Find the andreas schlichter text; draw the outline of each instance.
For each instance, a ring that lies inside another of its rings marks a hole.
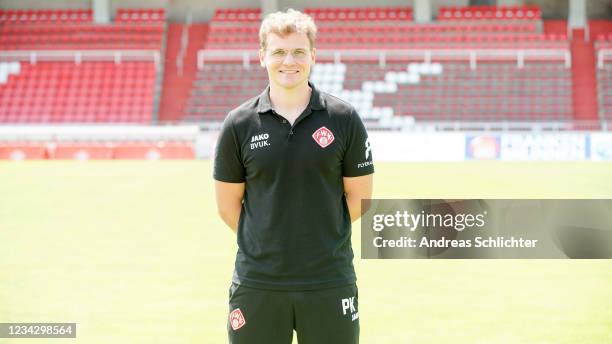
[[[444,237],[437,239],[432,239],[424,237],[416,239],[404,236],[397,239],[385,239],[381,237],[375,237],[373,240],[373,245],[378,248],[388,247],[389,248],[468,248],[472,247],[479,248],[533,248],[537,246],[538,239],[525,239],[521,237],[517,238],[513,236],[509,238],[501,237],[475,237],[473,241],[470,239],[448,239]]]

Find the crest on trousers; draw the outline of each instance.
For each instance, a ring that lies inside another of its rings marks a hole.
[[[324,126],[315,131],[312,136],[316,143],[323,148],[325,148],[331,144],[334,140],[334,136],[332,132]]]
[[[244,317],[240,309],[238,308],[237,308],[230,313],[229,318],[230,323],[234,331],[235,331],[239,329],[246,324],[245,318]]]

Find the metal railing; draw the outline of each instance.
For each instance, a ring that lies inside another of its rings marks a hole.
[[[528,61],[558,61],[563,62],[566,68],[571,68],[572,63],[570,50],[566,49],[518,49],[508,50],[504,49],[460,50],[439,50],[431,49],[423,50],[419,49],[413,50],[391,50],[377,51],[365,50],[347,50],[333,51],[317,50],[317,60],[331,60],[335,63],[353,59],[376,61],[383,69],[388,60],[404,60],[419,61],[430,63],[435,60],[450,61],[467,61],[472,69],[476,69],[479,61],[508,61],[515,62],[518,68],[523,68]],[[207,62],[221,61],[242,62],[244,68],[249,68],[252,61],[258,61],[258,51],[254,50],[243,51],[237,50],[216,50],[204,49],[198,51],[197,60],[198,70],[202,70]]]
[[[176,60],[177,75],[182,76],[184,71],[184,61],[186,56],[189,43],[189,30],[192,24],[192,14],[188,13],[185,24],[183,25],[181,35],[181,44],[180,49],[177,55]]]
[[[597,68],[599,69],[603,69],[606,61],[608,57],[612,57],[612,49],[600,49],[598,50],[597,51]]]
[[[77,64],[87,61],[111,61],[119,64],[124,61],[150,61],[155,62],[156,70],[160,72],[161,64],[161,58],[159,50],[86,50],[82,51],[66,50],[59,50],[55,51],[52,50],[48,51],[6,51],[0,52],[0,60],[5,62],[28,61],[33,65],[40,61],[72,61]]]

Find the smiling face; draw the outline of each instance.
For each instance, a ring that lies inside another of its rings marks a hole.
[[[278,87],[285,89],[293,89],[307,84],[312,65],[315,63],[315,49],[311,47],[309,39],[305,33],[293,33],[283,36],[278,35],[274,33],[267,33],[266,48],[261,50],[259,55],[262,66],[266,67],[271,85],[273,84]]]

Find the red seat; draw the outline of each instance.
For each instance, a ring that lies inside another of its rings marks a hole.
[[[514,6],[510,7],[506,6],[482,6],[460,7],[449,7],[443,6],[439,8],[438,15],[438,20],[526,20],[541,19],[541,12],[538,6],[526,5],[524,6]]]
[[[4,123],[13,122],[27,122],[42,123],[50,121],[55,122],[91,122],[97,120],[96,114],[103,113],[102,121],[112,121],[105,104],[118,104],[118,109],[127,115],[136,113],[133,121],[147,122],[151,119],[155,80],[155,69],[149,65],[153,62],[127,62],[117,65],[112,62],[84,62],[79,65],[65,62],[39,62],[33,67],[25,63],[19,75],[13,75],[6,87],[7,91],[0,92],[0,104],[6,104],[6,115],[0,114],[0,121]],[[141,71],[146,74],[133,74],[128,71]],[[126,86],[118,88],[116,82]]]

